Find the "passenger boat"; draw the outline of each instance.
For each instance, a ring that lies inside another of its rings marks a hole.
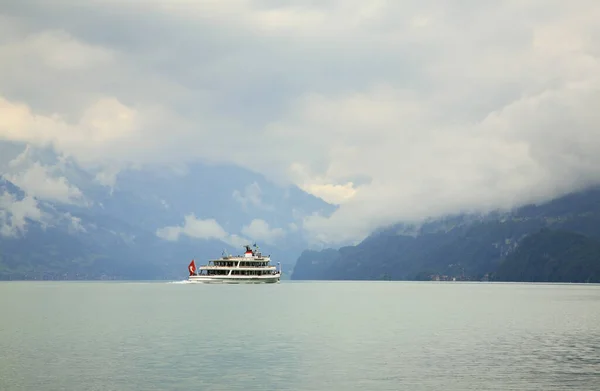
[[[188,267],[189,273],[188,282],[210,283],[279,283],[282,272],[281,265],[278,261],[279,270],[274,266],[270,265],[271,260],[270,256],[264,256],[259,250],[258,246],[255,243],[253,250],[249,244],[244,246],[246,250],[244,254],[234,256],[224,253],[219,259],[209,260],[207,264],[196,269],[195,260],[191,261]]]

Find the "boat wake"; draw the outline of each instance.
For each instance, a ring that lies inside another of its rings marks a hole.
[[[193,283],[188,280],[182,280],[180,281],[172,281],[166,282],[169,284],[188,284]]]

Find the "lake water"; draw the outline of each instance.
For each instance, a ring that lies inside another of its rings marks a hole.
[[[284,282],[273,285],[209,285],[156,282],[0,282],[0,390],[362,390],[600,390],[600,285],[582,285],[404,282]]]

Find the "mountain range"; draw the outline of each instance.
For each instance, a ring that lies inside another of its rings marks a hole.
[[[537,205],[526,205],[511,211],[482,214],[464,214],[429,221],[419,225],[398,224],[376,232],[357,245],[319,251],[304,251],[297,262],[292,279],[361,280],[387,279],[392,280],[466,280],[600,282],[600,187],[593,187]]]
[[[266,180],[262,175],[234,166],[194,163],[182,169],[132,168],[120,171],[109,186],[104,183],[98,173],[83,169],[68,159],[62,159],[49,152],[22,148],[0,143],[4,159],[0,184],[0,279],[168,279],[185,277],[189,260],[194,259],[202,263],[211,258],[220,256],[224,250],[230,254],[242,252],[244,244],[258,243],[263,253],[277,255],[273,261],[281,262],[285,275],[290,276],[296,258],[308,245],[308,240],[299,228],[303,217],[314,213],[331,214],[336,207],[293,186],[282,186]]]
[[[0,279],[179,279],[187,277],[187,263],[193,258],[201,263],[225,253],[240,253],[244,244],[258,243],[265,254],[274,254],[274,262],[282,262],[285,278],[319,280],[413,280],[452,279],[518,281],[551,281],[591,282],[599,280],[600,244],[600,187],[594,187],[536,205],[526,205],[511,211],[499,211],[483,214],[460,214],[427,220],[419,224],[400,223],[377,230],[357,245],[307,251],[311,244],[301,227],[303,218],[313,214],[330,215],[338,208],[294,186],[279,185],[254,172],[234,166],[197,163],[182,167],[132,167],[113,173],[81,167],[71,159],[55,155],[49,150],[35,149],[0,141]]]

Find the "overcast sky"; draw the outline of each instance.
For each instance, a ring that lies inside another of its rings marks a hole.
[[[108,174],[133,164],[175,164],[200,159],[235,163],[260,172],[281,183],[290,182],[341,207],[332,218],[308,217],[303,228],[325,241],[359,238],[382,224],[464,210],[483,210],[537,201],[600,181],[600,1],[594,0],[429,1],[287,0],[142,1],[58,0],[45,1],[5,0],[0,6],[0,138],[53,147],[59,154],[72,157],[85,167],[102,167]]]

